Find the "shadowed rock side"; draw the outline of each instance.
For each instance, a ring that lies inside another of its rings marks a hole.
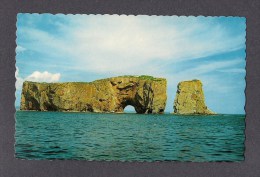
[[[166,95],[166,79],[160,78],[154,78],[150,76],[120,76],[122,77],[117,77],[93,81],[89,83],[79,82],[57,83],[41,83],[25,81],[23,84],[20,109],[23,110],[52,111],[69,111],[92,112],[110,112],[121,113],[127,105],[132,105],[135,109],[137,113],[163,113],[166,105],[167,96]]]
[[[202,86],[202,82],[199,80],[194,80],[190,81],[184,81],[179,83],[177,87],[176,98],[175,96],[174,105],[174,113],[179,114],[215,114],[215,113],[208,109],[205,103],[205,100],[203,91]]]

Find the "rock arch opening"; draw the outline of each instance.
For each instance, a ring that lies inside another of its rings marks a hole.
[[[124,109],[124,113],[136,113],[136,112],[135,108],[131,105],[127,105]]]

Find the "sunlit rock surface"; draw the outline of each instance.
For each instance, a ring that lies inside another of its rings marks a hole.
[[[208,109],[205,103],[205,99],[204,94],[202,87],[202,82],[199,80],[193,80],[189,81],[184,81],[179,83],[177,87],[177,90],[173,108],[174,108],[174,113],[179,114],[215,114],[215,113]]]
[[[23,110],[51,111],[94,112],[110,112],[121,113],[127,105],[132,105],[135,109],[137,113],[163,113],[166,105],[166,101],[167,97],[166,92],[167,83],[165,78],[155,78],[151,76],[120,76],[118,77],[108,78],[87,83],[87,82],[50,83],[41,83],[25,81],[23,84],[20,109]]]

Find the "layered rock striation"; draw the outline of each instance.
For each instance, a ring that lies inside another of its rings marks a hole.
[[[202,87],[202,82],[199,80],[193,80],[189,81],[184,81],[179,83],[177,87],[177,90],[173,108],[174,108],[174,113],[179,114],[215,114],[215,113],[208,109],[205,103],[205,99],[204,94]]]
[[[137,113],[163,113],[166,105],[167,96],[166,95],[166,91],[167,83],[165,78],[156,78],[149,76],[119,76],[121,77],[116,77],[93,81],[88,83],[80,82],[54,83],[41,83],[25,81],[23,84],[20,109],[23,110],[52,111],[99,112],[110,112],[121,113],[127,105],[132,105],[135,109]]]

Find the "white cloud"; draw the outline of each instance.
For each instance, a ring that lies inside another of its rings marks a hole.
[[[245,39],[245,35],[230,35],[226,29],[218,24],[212,25],[209,20],[205,23],[191,17],[175,18],[177,17],[137,16],[114,15],[76,16],[69,15],[64,17],[68,23],[58,25],[59,35],[54,34],[34,28],[22,28],[23,35],[28,34],[31,43],[26,45],[31,49],[46,54],[55,58],[66,58],[71,60],[76,65],[70,67],[78,67],[90,72],[106,74],[106,73],[121,74],[143,74],[144,70],[144,66],[155,73],[161,72],[160,62],[164,64],[199,58],[221,53],[235,50],[244,47]],[[165,18],[169,19],[165,23]]]
[[[21,90],[22,88],[23,82],[26,81],[44,82],[58,82],[60,80],[61,74],[59,73],[52,74],[47,71],[42,72],[36,71],[35,71],[31,74],[25,78],[20,77],[19,74],[19,69],[20,68],[16,67],[15,78],[16,76],[16,88],[17,90]]]
[[[124,72],[130,70],[134,73],[139,72],[143,72],[143,65],[147,66],[157,71],[161,68],[153,62],[155,61],[166,62],[177,62],[212,55],[218,53],[235,50],[241,47],[241,42],[244,36],[237,36],[233,38],[228,37],[223,28],[217,25],[215,26],[210,26],[210,24],[204,24],[199,22],[186,24],[183,29],[175,25],[165,25],[160,19],[156,19],[153,21],[148,17],[141,19],[134,16],[108,16],[110,17],[98,18],[94,18],[87,22],[83,19],[79,26],[71,30],[71,36],[73,36],[75,47],[78,51],[75,58],[87,65],[87,69],[96,72]],[[113,21],[110,24],[109,20]]]
[[[26,50],[27,49],[19,45],[17,45],[16,50],[17,54],[18,53],[22,52]]]
[[[190,76],[193,75],[200,75],[205,74],[209,72],[215,71],[219,71],[219,69],[231,67],[236,65],[240,63],[243,63],[244,61],[240,59],[233,59],[225,61],[220,61],[210,62],[205,64],[201,64],[192,68],[189,68],[180,72],[183,74],[188,75]]]
[[[241,68],[233,68],[229,69],[224,69],[218,70],[219,72],[232,73],[246,73],[246,70]]]
[[[16,88],[17,90],[21,90],[24,79],[20,77],[19,76],[19,69],[20,68],[16,67],[15,75],[16,79]]]
[[[38,71],[34,71],[32,74],[25,78],[26,81],[44,82],[58,82],[60,79],[61,75],[60,73],[56,73],[54,74],[50,73],[47,71],[42,72],[42,73]]]
[[[208,73],[218,71],[226,71],[230,70],[232,71],[234,69],[229,69],[243,62],[244,61],[236,58],[234,58],[226,61],[213,61],[206,63],[198,64],[193,66],[189,68],[186,67],[186,68],[178,72],[171,71],[173,72],[166,74],[165,74],[161,77],[164,77],[169,81],[168,84],[171,88],[177,86],[178,82],[186,80],[198,79],[203,81],[206,85],[212,85],[212,83],[219,83],[223,78],[208,76]],[[220,80],[215,80],[218,79]]]

